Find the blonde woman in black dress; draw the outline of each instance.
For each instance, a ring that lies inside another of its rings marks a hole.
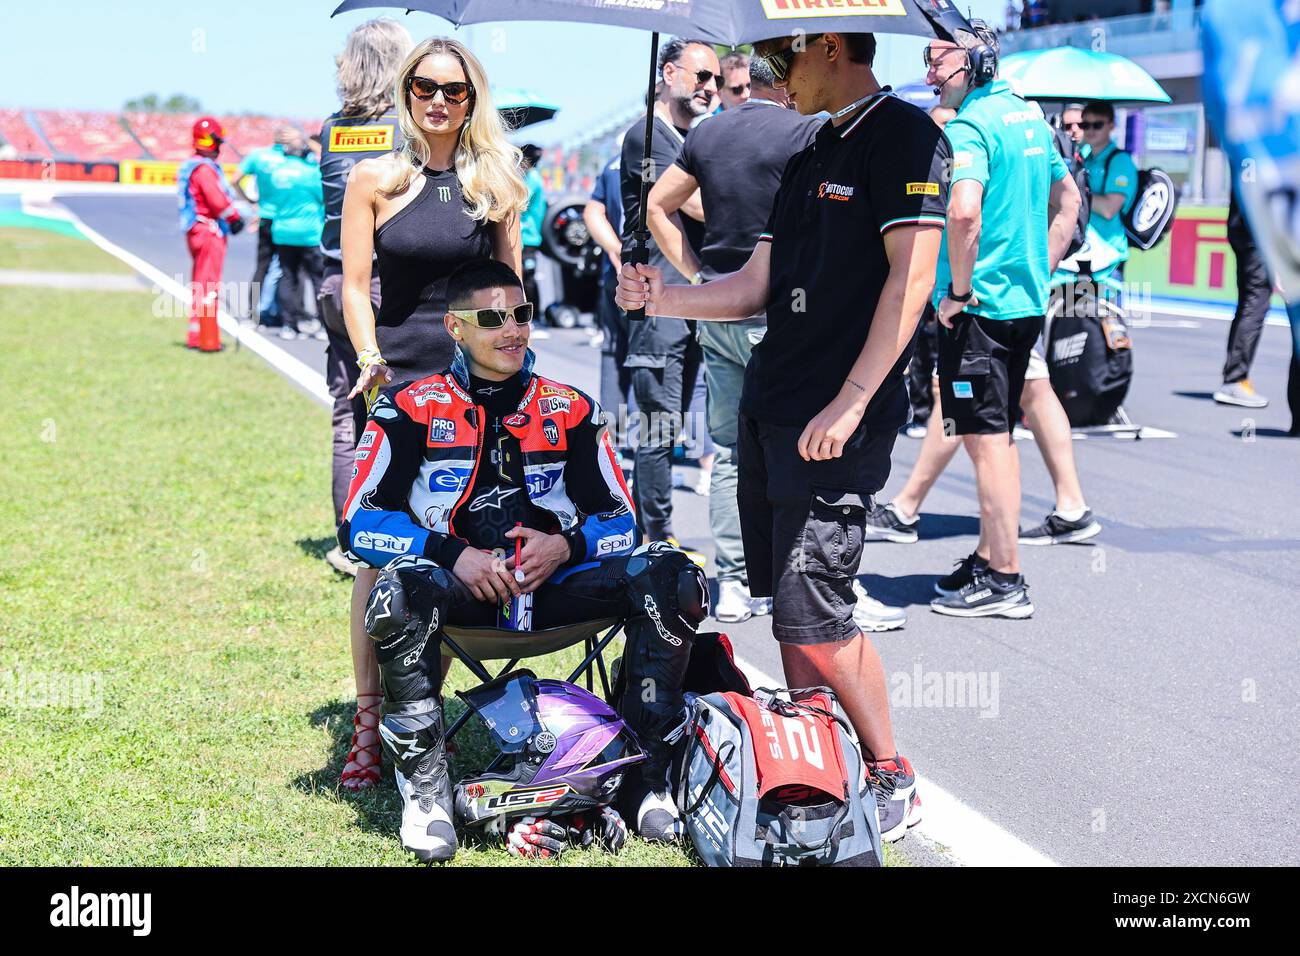
[[[398,72],[394,101],[405,143],[391,154],[357,163],[349,176],[342,217],[343,310],[348,333],[362,371],[353,393],[373,397],[378,388],[424,377],[448,367],[455,347],[444,326],[447,276],[465,261],[489,256],[521,270],[520,215],[527,204],[528,192],[520,172],[520,151],[506,140],[506,130],[490,98],[488,81],[480,63],[466,47],[452,38],[432,38],[417,45]],[[344,785],[354,790],[372,786],[379,780],[380,746],[377,731],[381,698],[377,662],[361,618],[378,572],[361,567],[352,593],[351,640],[358,704],[354,742],[344,772]],[[372,268],[379,270],[381,303],[377,316],[370,297]]]

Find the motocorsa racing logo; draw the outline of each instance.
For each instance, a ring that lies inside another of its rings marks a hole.
[[[846,186],[827,181],[819,185],[817,194],[819,199],[828,199],[840,201],[849,201],[854,195],[854,186]]]

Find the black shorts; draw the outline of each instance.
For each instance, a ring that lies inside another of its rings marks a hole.
[[[1003,320],[989,319],[962,312],[954,318],[952,330],[939,325],[937,348],[937,368],[946,433],[959,435],[1011,433],[1018,416],[1020,399],[1032,350],[1043,328],[1042,316]]]
[[[851,616],[857,599],[852,586],[862,554],[866,512],[889,476],[891,453],[897,431],[871,431],[861,428],[849,439],[840,458],[826,461],[803,461],[796,448],[804,427],[763,424],[741,413],[738,424],[738,504],[750,593],[757,597],[773,596],[773,635],[779,643],[809,644],[849,640],[860,633]]]

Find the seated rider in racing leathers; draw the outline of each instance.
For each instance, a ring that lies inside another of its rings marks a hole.
[[[683,680],[696,628],[709,611],[704,576],[685,554],[662,543],[639,549],[631,499],[595,401],[576,389],[535,374],[528,344],[532,309],[513,270],[498,261],[483,259],[464,264],[449,279],[446,327],[458,344],[452,366],[440,374],[386,388],[373,404],[361,441],[338,540],[354,560],[383,569],[366,609],[366,629],[376,643],[384,696],[380,733],[403,799],[402,844],[424,860],[448,860],[456,851],[441,702],[440,638],[442,625],[496,626],[499,606],[518,593],[533,593],[533,630],[613,617],[627,620],[622,699],[612,702],[637,734],[649,758],[626,778],[636,830],[649,839],[673,839],[679,830],[668,778],[670,755],[664,736],[680,722]],[[515,538],[522,538],[522,582],[515,580]]]

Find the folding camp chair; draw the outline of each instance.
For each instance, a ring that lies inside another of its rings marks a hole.
[[[485,684],[509,672],[524,659],[542,656],[584,642],[586,655],[565,680],[574,684],[585,674],[587,690],[594,692],[594,674],[598,674],[605,699],[611,698],[609,675],[602,654],[624,627],[625,621],[619,618],[604,618],[591,621],[528,632],[504,628],[444,625],[442,641],[442,656],[457,658]],[[446,737],[451,740],[473,713],[467,708],[447,729]],[[481,662],[490,660],[509,661],[496,676],[490,673]]]

